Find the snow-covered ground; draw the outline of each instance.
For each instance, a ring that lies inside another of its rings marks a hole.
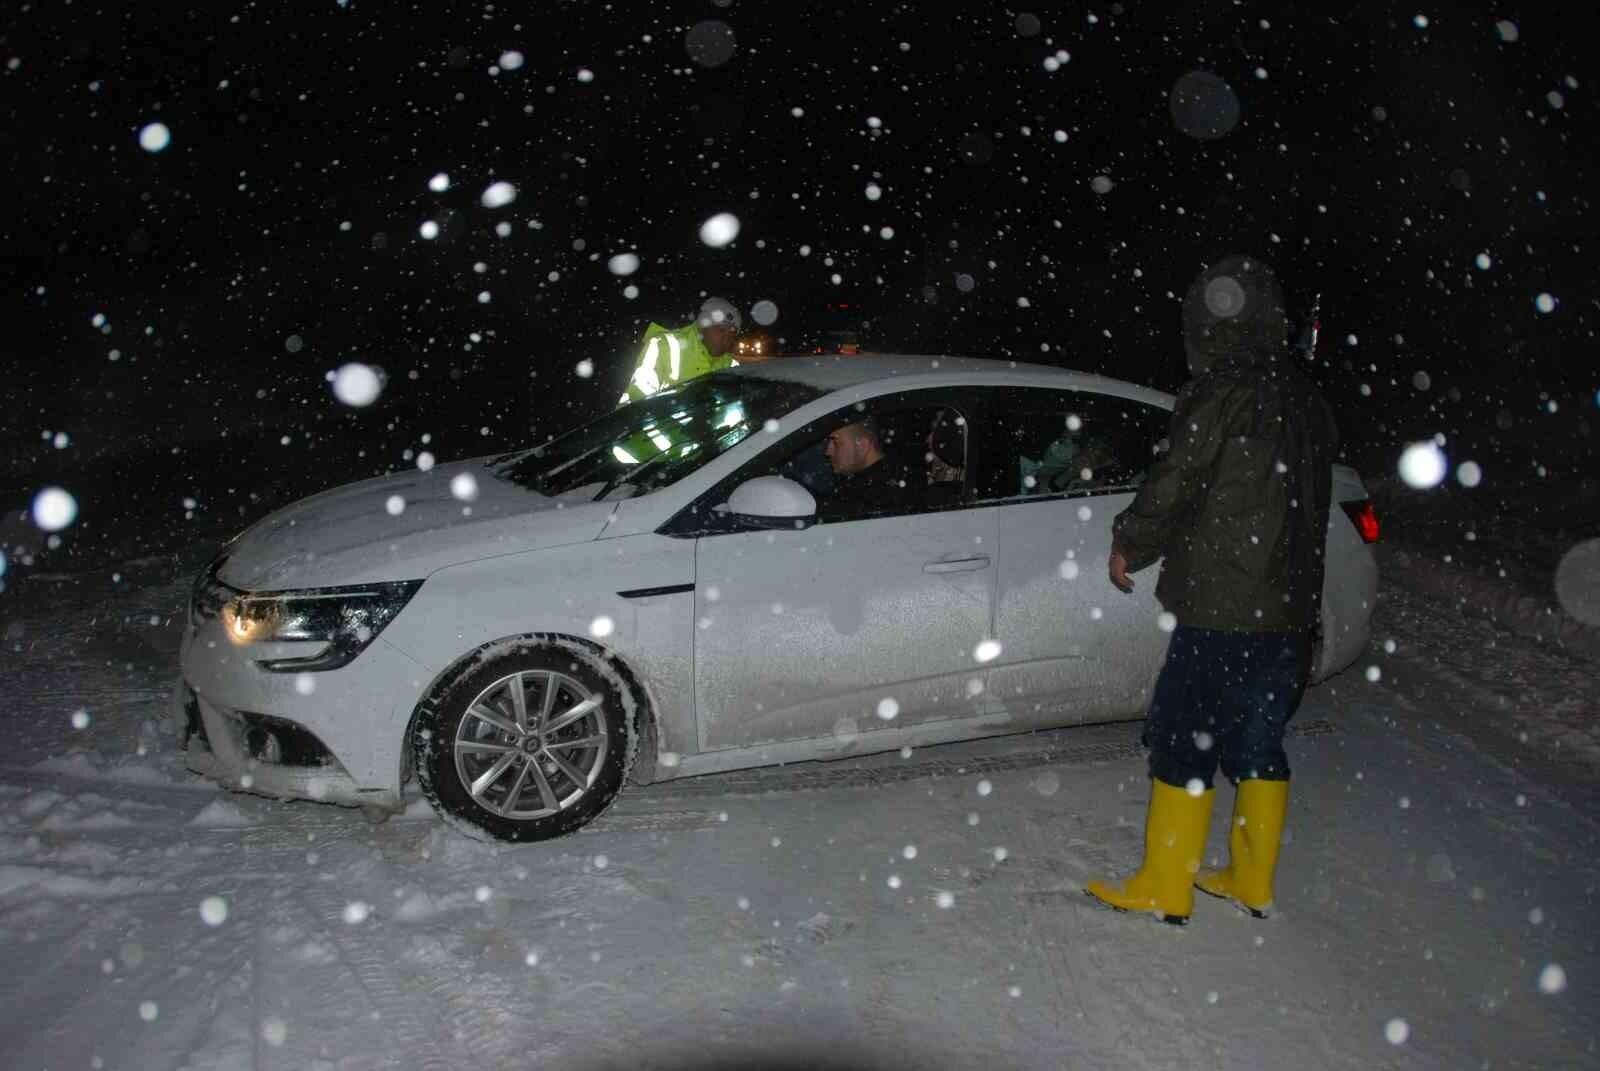
[[[420,803],[378,827],[354,811],[223,794],[184,773],[162,723],[192,555],[125,562],[116,573],[34,574],[5,593],[0,693],[10,743],[0,771],[0,940],[9,969],[0,985],[2,1063],[15,1068],[576,1068],[1576,1067],[1600,1064],[1600,954],[1593,922],[1600,855],[1595,665],[1458,612],[1387,578],[1370,657],[1307,696],[1290,747],[1297,770],[1275,918],[1261,923],[1203,897],[1185,930],[1095,908],[1079,891],[1084,880],[1137,862],[1147,787],[1135,725],[1091,727],[631,790],[589,831],[519,848],[484,845],[445,830]],[[1231,792],[1219,790],[1211,851],[1222,850]]]

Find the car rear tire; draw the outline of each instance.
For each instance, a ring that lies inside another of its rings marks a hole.
[[[446,682],[419,710],[411,734],[412,757],[422,792],[439,815],[462,832],[479,839],[525,842],[558,837],[582,827],[608,807],[622,786],[636,746],[633,696],[619,671],[599,652],[569,640],[523,642],[471,663],[469,668]]]

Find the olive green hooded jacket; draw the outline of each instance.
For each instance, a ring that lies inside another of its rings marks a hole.
[[[1229,257],[1206,270],[1190,290],[1184,306],[1185,344],[1195,376],[1179,393],[1172,420],[1169,450],[1155,462],[1131,505],[1114,519],[1115,544],[1135,571],[1163,560],[1156,598],[1184,626],[1251,632],[1311,631],[1319,624],[1332,470],[1338,434],[1333,414],[1313,383],[1293,365],[1279,290],[1269,267],[1255,258]]]

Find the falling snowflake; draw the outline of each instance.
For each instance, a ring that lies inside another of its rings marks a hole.
[[[726,23],[719,20],[705,20],[691,27],[684,37],[684,46],[691,59],[697,64],[706,68],[714,68],[724,65],[732,59],[737,49],[737,40],[733,29]]]
[[[165,124],[158,122],[152,122],[143,127],[139,132],[138,138],[140,146],[146,151],[152,153],[158,153],[164,150],[169,146],[171,138],[169,129]]]
[[[34,497],[31,507],[31,515],[34,522],[40,529],[53,532],[62,530],[73,524],[78,512],[78,503],[72,494],[61,488],[52,486],[44,488]]]
[[[502,207],[513,202],[517,196],[517,190],[510,182],[498,181],[486,188],[481,197],[481,202],[485,207],[493,209]]]
[[[365,407],[377,400],[382,388],[381,380],[374,368],[361,362],[349,362],[329,374],[335,396],[341,402],[352,407]]]
[[[476,499],[479,490],[477,480],[471,473],[461,472],[452,477],[450,487],[452,496],[458,500],[470,502]]]
[[[1434,441],[1413,443],[1405,448],[1399,462],[1399,475],[1406,484],[1416,489],[1427,489],[1438,485],[1445,477],[1448,467],[1447,459]]]
[[[713,248],[725,247],[736,239],[740,230],[740,222],[736,216],[731,213],[719,213],[706,220],[700,228],[700,238],[703,243]]]

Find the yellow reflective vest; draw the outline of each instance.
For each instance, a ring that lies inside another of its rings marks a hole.
[[[669,329],[653,322],[646,330],[638,361],[627,388],[619,400],[619,405],[651,396],[661,390],[712,371],[729,367],[736,363],[731,355],[712,357],[702,341],[698,324],[692,322],[676,329]]]

